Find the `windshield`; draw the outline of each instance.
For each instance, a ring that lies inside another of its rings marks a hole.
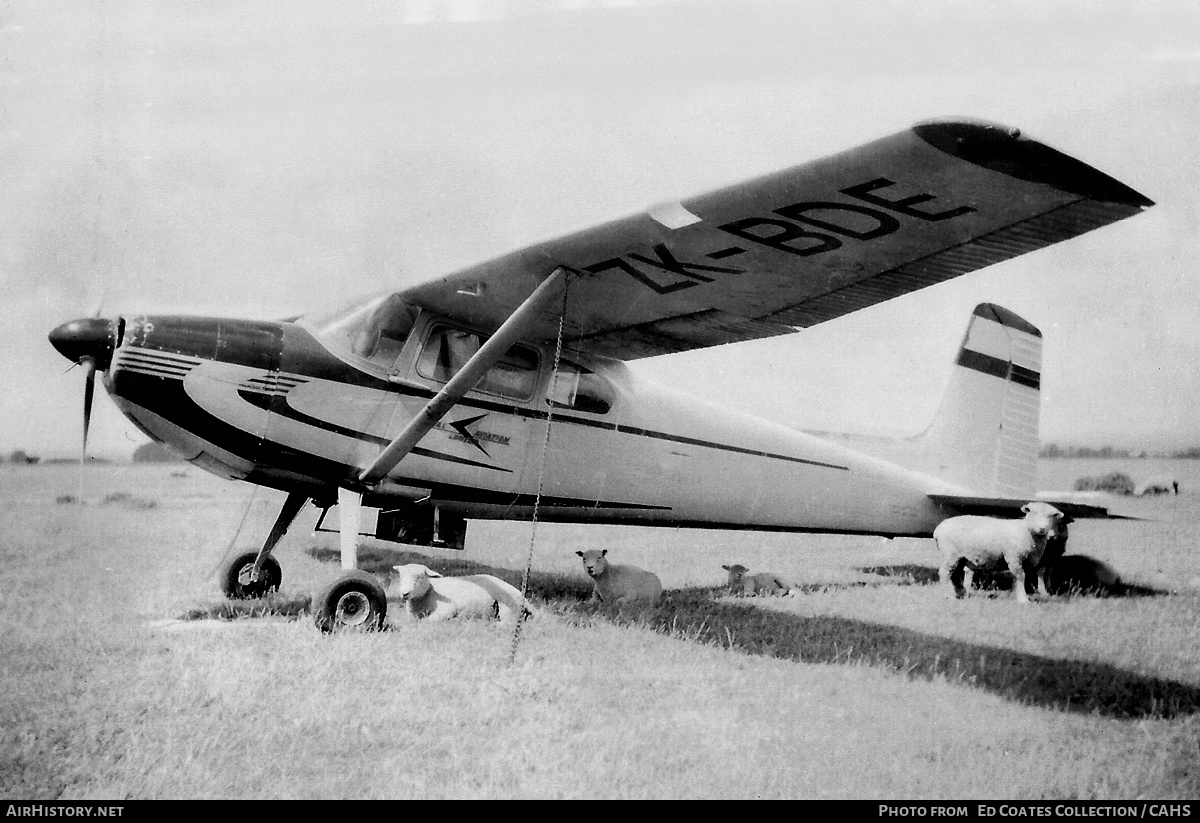
[[[396,292],[359,300],[352,304],[324,312],[316,312],[300,318],[297,322],[316,336],[333,351],[387,369],[393,365],[413,328],[418,312],[417,308],[408,304]]]

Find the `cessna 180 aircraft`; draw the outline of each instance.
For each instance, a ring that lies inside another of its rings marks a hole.
[[[531,519],[574,522],[925,536],[947,515],[1016,510],[1034,494],[1038,429],[1041,335],[1035,327],[1006,308],[982,303],[972,314],[945,397],[930,427],[917,437],[893,440],[802,432],[656,386],[630,372],[628,360],[794,332],[1136,215],[1153,202],[1120,182],[1013,129],[968,120],[928,122],[833,156],[528,247],[413,287],[283,322],[180,316],[127,316],[70,321],[52,331],[49,339],[64,356],[85,366],[84,448],[96,372],[118,407],[147,435],[215,474],[287,492],[279,517],[260,549],[232,558],[221,576],[227,596],[252,598],[280,586],[281,571],[271,552],[303,506],[339,507],[343,573],[313,605],[322,629],[382,626],[387,603],[379,580],[355,568],[363,506],[378,510],[374,537],[462,548],[468,518]]]

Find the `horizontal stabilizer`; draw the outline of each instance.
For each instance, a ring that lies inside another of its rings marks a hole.
[[[1001,498],[932,494],[928,497],[936,503],[956,510],[958,514],[970,514],[1001,517],[1022,517],[1021,508],[1031,500],[1020,498]],[[1073,519],[1138,519],[1126,516],[1113,514],[1103,507],[1075,502],[1039,499],[1058,509]]]

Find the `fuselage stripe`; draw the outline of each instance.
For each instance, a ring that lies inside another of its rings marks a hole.
[[[767,458],[839,470],[849,470],[848,466],[785,455],[673,434],[649,429],[555,413],[553,417],[553,422],[562,422],[666,441]],[[510,414],[528,419],[546,420],[549,413],[496,403],[465,398],[459,402],[458,406],[483,409],[502,414]],[[400,393],[419,396],[417,392],[406,390]],[[433,397],[435,392],[428,392],[427,397]]]
[[[118,350],[117,359],[129,358],[162,363],[175,366],[193,367],[204,361],[202,359],[136,347],[125,347]]]
[[[141,365],[135,365],[126,363],[118,365],[121,370],[129,372],[135,372],[151,376],[170,379],[181,380],[187,375],[187,371],[180,372],[171,370],[164,367],[157,367]]]

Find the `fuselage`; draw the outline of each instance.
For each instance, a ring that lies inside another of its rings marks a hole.
[[[636,376],[623,362],[565,352],[556,371],[554,346],[530,342],[513,347],[513,355],[460,401],[382,481],[366,492],[365,504],[385,508],[393,501],[429,501],[468,518],[528,519],[540,488],[540,520],[926,536],[945,515],[926,495],[954,490],[935,479],[804,433],[663,387]],[[219,475],[309,495],[320,505],[331,503],[339,486],[348,485],[444,385],[446,359],[471,331],[449,320],[417,311],[393,347],[356,348],[345,326],[178,316],[125,317],[103,382],[119,408],[147,434],[198,465]]]

